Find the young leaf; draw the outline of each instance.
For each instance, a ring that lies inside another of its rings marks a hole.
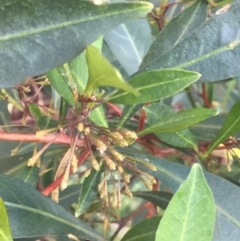
[[[240,7],[240,1],[236,1],[231,4],[231,8],[224,13],[211,17],[187,38],[182,41],[173,47],[172,50],[158,57],[146,66],[146,65],[139,70],[138,74],[142,72],[158,69],[173,68],[181,68],[201,73],[200,82],[209,82],[226,79],[240,75],[240,69],[238,64],[240,61],[240,31],[239,27],[240,21],[239,17]]]
[[[107,59],[94,47],[90,45],[89,45],[86,50],[86,56],[88,64],[89,72],[89,78],[85,91],[84,90],[84,95],[90,97],[92,94],[98,87],[103,86],[109,86],[124,90],[133,94],[137,96],[140,94],[126,82],[123,79],[119,71],[109,63]]]
[[[142,221],[138,224],[136,225],[127,232],[121,240],[122,241],[144,241],[148,240],[150,241],[154,240],[157,228],[161,219],[161,217],[160,216],[156,216],[154,217],[148,218]]]
[[[64,63],[75,57],[83,51],[86,46],[94,41],[102,35],[125,21],[146,15],[152,8],[152,4],[145,2],[127,2],[111,4],[95,5],[88,1],[83,1],[73,0],[69,1],[61,0],[56,1],[48,0],[39,1],[31,0],[29,1],[23,1],[11,2],[11,4],[5,4],[0,11],[0,50],[1,73],[0,77],[1,87],[10,87],[14,86],[20,81],[30,76],[34,76],[45,73],[49,70]],[[98,24],[102,21],[107,21],[108,24]],[[10,66],[14,66],[10,71]]]
[[[162,209],[165,210],[167,207],[173,195],[172,193],[161,191],[135,191],[137,192],[132,192],[133,196],[137,197],[142,198],[158,206]]]
[[[43,195],[29,185],[17,179],[4,175],[0,175],[0,195],[4,201],[8,212],[10,225],[13,238],[15,239],[24,237],[25,238],[48,236],[67,236],[69,234],[73,234],[79,238],[96,241],[102,241],[101,234],[98,233],[88,225],[74,217],[59,205]]]
[[[205,22],[207,16],[208,4],[206,0],[197,0],[194,4],[183,11],[170,21],[158,35],[143,60],[140,68],[144,68],[144,67],[160,57],[160,56],[169,51],[176,45],[183,40],[193,32],[198,27]]]
[[[184,241],[192,240],[199,241],[212,241],[213,234],[215,221],[216,211],[215,205],[212,193],[205,179],[201,168],[199,164],[194,164],[188,177],[183,183],[178,190],[174,195],[167,208],[161,220],[157,231],[155,240],[158,241],[177,241],[175,240]]]
[[[240,112],[239,114],[240,106],[240,101],[237,101],[231,109],[228,114],[224,122],[220,131],[216,137],[215,138],[213,142],[208,149],[207,154],[208,155],[222,142],[228,138],[232,135],[240,131]]]
[[[215,116],[218,112],[219,111],[213,109],[199,108],[194,108],[196,109],[191,109],[182,111],[168,116],[159,120],[137,134],[141,135],[149,133],[158,133],[175,132],[184,129],[200,122],[212,116]],[[144,108],[146,112],[148,112],[148,108]]]
[[[129,82],[136,90],[140,92],[141,96],[135,96],[132,94],[123,91],[119,91],[112,96],[109,101],[114,103],[127,104],[136,104],[155,101],[168,97],[184,89],[184,88],[198,80],[200,78],[200,74],[193,72],[175,69],[166,69],[164,70],[160,70],[147,72],[136,76],[132,78]]]
[[[0,199],[0,237],[1,241],[10,241],[14,240],[12,238],[11,231],[9,225],[8,217],[6,209],[3,201],[1,197]]]
[[[161,140],[170,145],[176,146],[179,147],[191,147],[196,149],[197,147],[197,143],[194,136],[191,133],[188,129],[184,129],[179,131],[170,133],[155,133],[160,139]],[[149,106],[145,108],[149,124],[149,126],[151,126],[158,121],[163,119],[169,116],[176,114],[174,110],[170,107],[164,104],[158,103],[154,103]]]
[[[239,239],[240,233],[240,211],[238,202],[234,202],[231,200],[239,200],[240,196],[239,187],[224,179],[220,177],[207,172],[203,173],[213,193],[216,204],[216,209],[217,213],[216,218],[216,223],[213,241],[222,241],[229,240],[234,241]],[[188,176],[190,169],[189,167],[149,155],[145,155],[138,153],[124,151],[120,151],[126,156],[129,156],[139,160],[147,160],[157,168],[157,171],[149,171],[149,169],[143,169],[162,182],[167,187],[172,191],[175,192]]]
[[[100,179],[102,171],[101,167],[98,171],[97,171],[93,169],[88,177],[85,178],[83,184],[82,184],[79,196],[77,207],[75,211],[75,216],[77,217],[80,215],[91,205],[95,198],[98,192],[98,186]]]

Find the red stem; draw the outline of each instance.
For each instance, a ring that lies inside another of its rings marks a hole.
[[[209,99],[207,94],[206,85],[205,83],[202,83],[202,97],[204,101],[204,103],[206,108],[211,108],[211,106],[209,102]]]
[[[55,189],[60,185],[63,178],[64,174],[63,174],[55,180],[44,189],[40,192],[44,195],[47,196]],[[89,150],[87,150],[83,152],[78,159],[78,166],[79,166],[86,160],[89,155]],[[71,168],[69,174],[71,175],[73,173]]]

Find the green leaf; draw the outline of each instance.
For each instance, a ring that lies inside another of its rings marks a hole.
[[[87,239],[97,241],[101,241],[102,239],[101,235],[97,233],[91,227],[75,218],[69,213],[56,203],[55,203],[50,199],[46,197],[30,186],[19,180],[4,175],[0,175],[0,195],[3,199],[8,212],[13,239],[25,237],[26,238],[54,235],[59,236],[67,236],[67,234],[72,234],[82,239]]]
[[[58,127],[58,122],[47,116],[42,116],[38,119],[38,123],[37,124],[40,130],[44,130],[53,128]]]
[[[164,210],[167,208],[168,204],[173,196],[174,195],[168,192],[160,191],[135,191],[137,192],[132,192],[133,196],[145,199],[146,200],[153,203],[154,204]]]
[[[238,64],[240,61],[240,31],[238,27],[240,23],[239,15],[240,9],[240,1],[235,1],[231,6],[231,8],[223,14],[215,15],[209,19],[188,37],[179,43],[170,51],[160,56],[147,65],[140,69],[139,73],[156,69],[175,68],[180,68],[198,72],[203,76],[198,80],[201,82],[209,82],[226,79],[240,75],[240,69]]]
[[[171,133],[155,133],[159,139],[170,145],[176,146],[179,147],[191,147],[196,149],[197,147],[197,143],[194,137],[188,129],[183,130]],[[164,119],[169,116],[174,115],[176,114],[174,110],[168,106],[160,103],[154,103],[149,106],[145,108],[149,124],[149,126],[151,126],[158,121]]]
[[[29,103],[28,106],[30,112],[33,116],[37,118],[37,119],[41,117],[41,115],[42,115],[40,110],[38,106],[37,105],[33,103]]]
[[[150,27],[148,21],[145,19],[138,19],[136,20],[132,20],[126,23],[121,25],[113,30],[104,35],[104,39],[111,51],[119,62],[124,68],[128,75],[130,75],[137,71],[142,61],[143,56],[145,55],[152,42],[152,36]]]
[[[75,215],[76,217],[80,215],[91,205],[95,198],[98,192],[98,184],[99,184],[102,171],[101,167],[98,171],[97,171],[93,169],[88,177],[85,178],[83,184],[82,184],[78,200],[78,203],[75,211]]]
[[[79,197],[80,187],[82,186],[78,185],[72,185],[70,186],[69,186],[61,192],[60,191],[59,198],[59,204],[65,208],[69,208],[73,203],[77,203],[78,197]]]
[[[0,79],[1,83],[0,87],[12,87],[22,80],[30,76],[34,76],[45,73],[49,70],[64,63],[75,57],[83,51],[86,46],[94,41],[102,35],[125,21],[142,16],[151,11],[152,4],[145,2],[128,2],[112,4],[94,5],[89,1],[82,1],[74,0],[70,1],[60,0],[57,1],[47,0],[38,1],[34,0],[28,1],[20,1],[14,2],[10,1],[6,1],[1,4],[0,16],[0,37],[1,41],[0,48],[1,75]],[[103,21],[109,24],[99,24]]]
[[[103,106],[102,105],[98,107],[92,111],[91,112],[89,115],[89,117],[95,124],[99,126],[108,127],[108,123],[106,118],[105,115]]]
[[[160,57],[160,56],[169,51],[176,45],[187,37],[198,27],[205,22],[207,16],[208,4],[206,0],[198,0],[191,6],[179,14],[169,22],[159,34],[151,46],[147,54],[144,58],[141,64],[141,68],[149,64]]]
[[[148,218],[142,221],[138,224],[136,225],[127,232],[121,240],[122,241],[145,241],[147,240],[152,241],[154,240],[157,228],[161,219],[161,217],[160,216],[156,216],[154,217]]]
[[[11,231],[9,225],[8,217],[6,209],[3,201],[1,197],[0,199],[0,237],[1,241],[10,241],[14,240],[12,238]]]
[[[213,234],[214,228],[216,211],[213,196],[211,190],[208,185],[205,179],[201,168],[199,164],[194,164],[188,177],[182,184],[178,190],[174,195],[167,208],[161,220],[157,231],[155,240],[168,241],[177,241],[175,240],[184,241],[192,240],[199,241],[212,241]]]
[[[239,239],[240,233],[240,211],[238,202],[234,202],[231,200],[240,200],[240,196],[239,187],[224,179],[218,176],[205,172],[204,174],[207,181],[213,193],[216,205],[216,209],[217,213],[216,218],[215,229],[213,241],[224,241],[228,240],[234,241]],[[163,159],[148,155],[143,155],[139,153],[129,152],[125,151],[121,151],[124,155],[129,156],[141,161],[146,160],[146,159],[157,168],[157,171],[150,171],[149,169],[143,168],[142,169],[152,175],[163,183],[167,187],[172,191],[175,192],[188,176],[190,169],[189,167],[168,161]]]
[[[107,59],[94,47],[90,45],[89,45],[86,50],[86,56],[88,64],[89,72],[89,79],[86,88],[84,92],[84,95],[90,97],[92,94],[98,87],[103,86],[109,86],[114,87],[120,89],[122,89],[135,95],[139,95],[139,93],[126,82],[123,79],[119,71],[109,63]]]
[[[141,135],[149,133],[158,133],[175,132],[193,125],[198,123],[212,116],[217,115],[218,111],[213,109],[199,108],[194,108],[196,109],[191,109],[182,111],[177,113],[175,113],[166,117],[162,118],[145,129],[138,133],[138,135]],[[148,108],[144,108],[147,113],[149,112]],[[149,111],[152,112],[152,110]]]
[[[73,106],[75,105],[75,100],[74,102],[73,94],[71,89],[65,80],[62,73],[61,72],[59,68],[54,68],[56,69],[53,69],[47,73],[48,80],[49,80],[51,84],[61,97],[65,99],[67,102]]]
[[[129,93],[123,91],[119,91],[110,98],[110,102],[124,104],[136,104],[155,101],[168,97],[184,89],[184,88],[198,80],[201,77],[198,73],[181,70],[173,69],[162,70],[152,71],[138,75],[132,78],[129,82],[136,90],[140,92],[141,96],[135,96]]]
[[[224,122],[220,131],[216,137],[215,138],[213,142],[209,147],[207,152],[207,156],[208,155],[222,142],[234,134],[240,131],[240,116],[239,112],[240,108],[240,101],[237,101],[231,109],[228,114]]]
[[[36,187],[39,176],[39,166],[38,168],[35,164],[35,166],[31,167],[26,166],[21,169],[20,172],[19,171],[15,177],[32,186],[35,188]]]

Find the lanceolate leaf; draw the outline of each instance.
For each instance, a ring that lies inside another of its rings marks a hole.
[[[179,147],[191,147],[195,148],[197,147],[197,143],[194,137],[188,129],[185,129],[180,131],[169,133],[155,133],[160,139],[161,140],[170,145],[176,146]],[[162,120],[169,116],[176,114],[172,108],[164,104],[156,103],[154,103],[149,106],[145,108],[149,124],[151,126],[153,125],[160,120]]]
[[[109,86],[114,87],[120,89],[122,89],[135,95],[139,95],[139,93],[126,82],[123,79],[120,73],[115,67],[111,65],[105,57],[94,47],[90,45],[89,45],[86,50],[86,54],[89,71],[89,79],[86,88],[83,94],[89,97],[93,94],[92,93],[99,87],[102,86]]]
[[[205,22],[207,14],[208,4],[206,0],[198,0],[191,6],[182,12],[169,22],[166,26],[159,34],[154,42],[151,46],[147,54],[144,58],[140,68],[142,68],[161,56],[165,53],[169,51],[176,45],[189,35],[198,27]]]
[[[139,131],[139,135],[147,134],[148,133],[158,133],[175,132],[184,129],[200,122],[212,116],[215,116],[218,112],[217,110],[202,108],[194,108],[196,109],[191,109],[182,111],[168,116],[159,120],[140,132]],[[145,108],[146,112],[148,112],[148,108]]]
[[[75,216],[79,216],[80,215],[91,205],[95,198],[98,192],[98,185],[99,183],[102,170],[101,167],[98,171],[94,170],[92,170],[89,176],[85,178],[83,184],[82,184],[79,196],[77,207],[75,212]]]
[[[194,31],[190,36],[179,43],[170,51],[153,60],[150,64],[144,66],[139,72],[143,72],[156,69],[163,69],[172,67],[177,68],[182,68],[193,71],[199,72],[202,76],[200,79],[201,82],[208,82],[220,80],[233,77],[240,75],[240,71],[238,63],[240,62],[240,32],[239,27],[240,21],[239,17],[240,7],[240,1],[237,1],[232,4],[230,9],[224,13],[212,17]]]
[[[116,103],[127,104],[136,104],[154,101],[168,97],[180,91],[189,85],[198,80],[200,76],[198,73],[181,70],[173,69],[168,69],[164,70],[152,71],[138,75],[132,78],[128,83],[140,92],[141,96],[135,96],[127,92],[119,91],[110,98],[110,102]]]
[[[111,51],[129,75],[135,73],[138,69],[142,61],[142,59],[149,47],[152,42],[152,36],[150,27],[148,21],[145,19],[140,19],[136,20],[133,20],[121,25],[115,29],[104,35],[104,39]]]
[[[213,142],[208,149],[207,154],[208,155],[222,142],[232,135],[240,131],[240,111],[239,113],[240,107],[240,101],[237,101],[231,109],[225,120],[221,129],[219,133],[216,137]]]
[[[71,233],[81,239],[86,239],[90,240],[101,241],[102,239],[101,235],[84,223],[75,218],[60,206],[52,201],[52,200],[42,195],[32,187],[16,179],[4,175],[0,175],[0,195],[3,199],[8,212],[13,239],[25,237],[26,238],[52,235],[61,236],[66,236]]]
[[[0,199],[0,237],[1,241],[11,241],[13,240],[11,234],[10,228],[9,225],[8,217],[4,203],[1,197]]]
[[[88,1],[82,1],[74,0],[70,1],[60,0],[57,1],[47,0],[38,1],[34,0],[28,1],[20,1],[14,2],[2,1],[0,13],[0,49],[1,75],[0,79],[1,83],[0,87],[11,87],[15,85],[26,77],[33,76],[47,72],[50,69],[68,61],[79,54],[84,48],[106,32],[117,26],[121,23],[134,18],[142,16],[151,10],[152,4],[143,2],[131,3],[126,2],[122,3],[98,5],[94,5]],[[108,24],[101,24],[107,20]]]
[[[182,241],[196,240],[194,241],[212,241],[214,227],[215,221],[216,210],[214,201],[211,190],[207,184],[205,179],[201,168],[199,164],[194,164],[188,177],[183,183],[178,190],[174,195],[167,208],[161,220],[157,231],[155,241],[175,241],[177,240]]]
[[[138,224],[129,230],[124,236],[121,240],[122,241],[145,241],[147,240],[152,241],[154,240],[157,228],[161,219],[161,217],[160,216],[156,216],[154,217],[148,218],[142,221]]]
[[[146,200],[151,202],[156,205],[165,210],[167,208],[168,204],[170,201],[173,195],[172,193],[161,191],[135,191],[137,192],[133,192],[133,196],[145,199]]]
[[[217,210],[215,229],[213,241],[234,241],[239,239],[240,233],[240,210],[238,202],[234,202],[231,200],[239,200],[240,196],[239,187],[220,177],[209,173],[204,173],[206,179],[213,193],[214,198],[216,205],[216,212]],[[138,153],[128,152],[125,151],[124,154],[142,160],[148,159],[150,163],[154,164],[158,171],[152,171],[145,169],[143,169],[165,184],[171,191],[176,192],[179,187],[184,181],[188,175],[190,168],[186,166],[171,162],[155,157],[147,155],[143,155]]]

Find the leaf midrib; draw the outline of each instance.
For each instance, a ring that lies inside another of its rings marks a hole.
[[[130,10],[123,9],[125,10],[120,12],[116,11],[108,13],[105,12],[105,14],[99,15],[85,19],[81,19],[73,21],[67,21],[60,24],[51,25],[49,26],[37,29],[34,29],[30,31],[25,31],[18,34],[14,34],[0,37],[0,42],[21,38],[29,36],[46,32],[53,30],[62,29],[60,28],[77,25],[81,23],[88,22],[96,20],[100,18],[104,18],[114,16],[117,14],[119,15],[122,14],[124,15],[131,12],[138,12],[142,10],[146,9],[146,4],[145,7],[140,7],[137,9],[128,9]]]

